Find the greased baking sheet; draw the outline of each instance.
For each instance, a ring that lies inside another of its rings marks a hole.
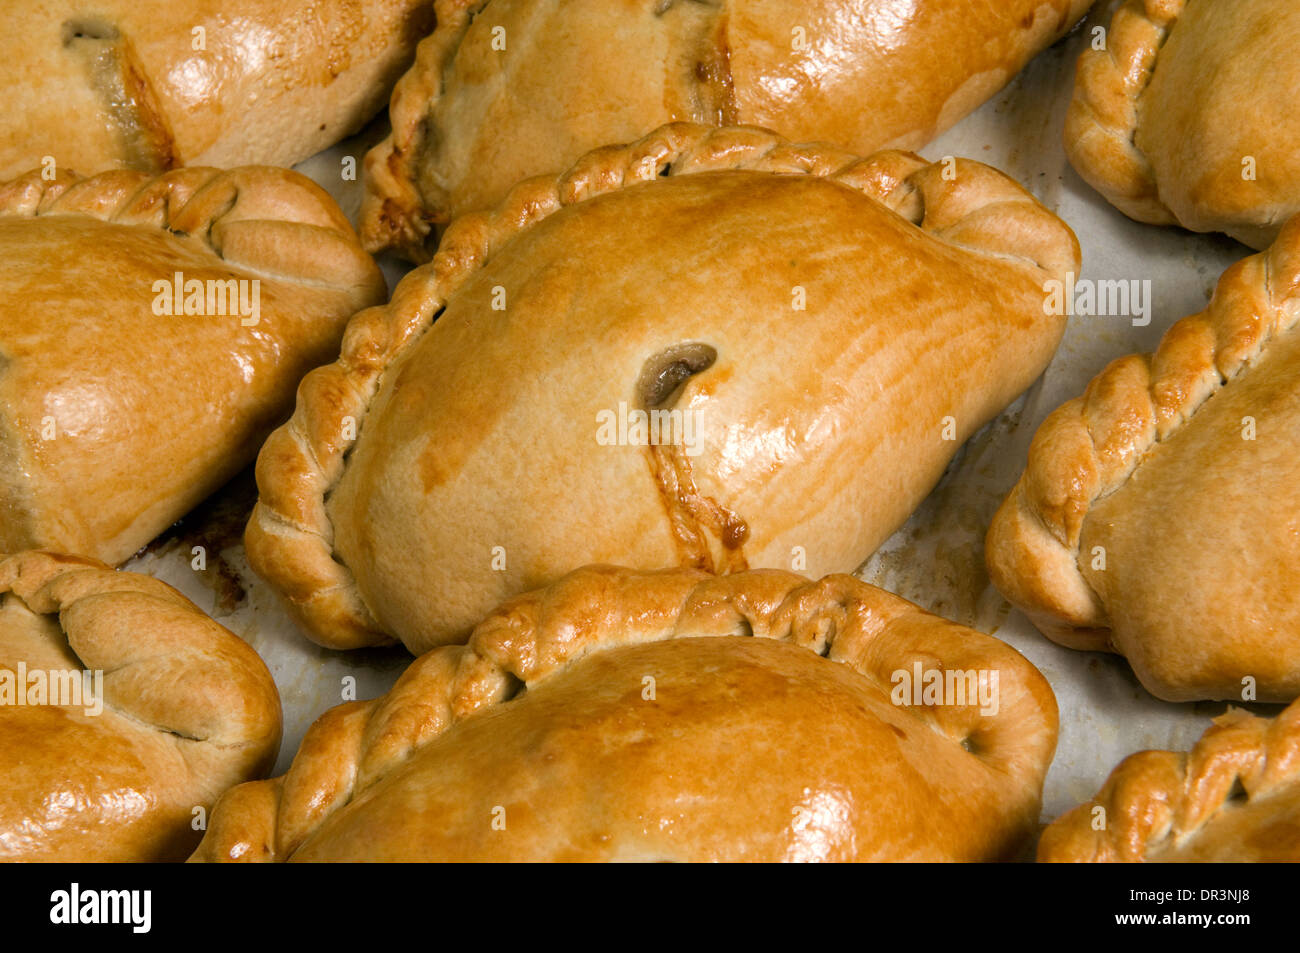
[[[1080,287],[1099,280],[1128,282],[1130,314],[1072,316],[1056,358],[1030,391],[965,444],[939,485],[907,523],[859,570],[858,575],[944,616],[998,636],[1026,655],[1052,683],[1061,711],[1060,740],[1044,791],[1044,822],[1092,796],[1114,766],[1127,754],[1149,747],[1186,749],[1198,738],[1224,703],[1168,704],[1149,696],[1120,657],[1067,650],[1046,640],[990,586],[983,565],[983,536],[998,504],[1019,476],[1034,431],[1051,410],[1076,395],[1110,360],[1131,352],[1152,350],[1169,324],[1204,307],[1222,270],[1251,251],[1229,239],[1135,224],[1113,209],[1071,170],[1061,144],[1061,132],[1072,85],[1075,59],[1101,18],[1095,12],[1085,25],[1032,62],[1004,91],[921,152],[932,161],[952,154],[981,160],[1017,179],[1074,228],[1084,251]],[[309,642],[280,608],[273,593],[249,570],[239,538],[256,493],[247,472],[125,567],[159,577],[179,589],[255,648],[269,665],[284,700],[285,734],[275,773],[286,770],[310,722],[341,700],[370,698],[387,691],[411,658],[400,648],[341,653],[322,649]],[[297,166],[331,192],[355,223],[361,193],[360,158],[385,133],[383,117],[360,135]],[[390,288],[406,269],[402,262],[383,260]],[[1247,706],[1262,712],[1276,712],[1281,706]]]

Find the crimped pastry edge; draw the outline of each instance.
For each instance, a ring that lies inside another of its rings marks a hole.
[[[268,668],[252,648],[210,618],[176,590],[153,577],[115,570],[94,559],[35,550],[0,556],[0,601],[10,598],[30,613],[53,618],[76,662],[95,675],[103,710],[119,717],[123,725],[170,739],[189,774],[186,788],[196,805],[209,811],[226,788],[251,779],[265,777],[274,764],[283,732],[280,696]],[[154,854],[119,856],[115,859],[142,861],[173,859],[174,852],[193,842],[187,816],[178,828],[154,820]],[[17,860],[55,860],[71,843],[56,848],[37,837],[32,842],[1,853]],[[107,811],[102,820],[113,821],[114,806],[90,803],[79,808],[93,813]],[[93,763],[80,766],[89,777],[100,768]],[[13,792],[20,802],[38,792]],[[85,849],[95,853],[98,844],[83,840]]]
[[[343,438],[345,431],[359,432],[385,367],[429,327],[451,295],[515,235],[561,208],[661,176],[736,169],[827,178],[873,199],[949,245],[1002,260],[1018,261],[1048,278],[1078,267],[1078,242],[1071,230],[1013,180],[977,161],[956,159],[955,176],[943,176],[944,163],[929,163],[913,154],[889,150],[864,158],[822,143],[792,144],[776,133],[755,127],[715,127],[673,122],[632,143],[593,150],[562,175],[534,177],[516,186],[497,209],[462,216],[447,229],[433,261],[412,271],[398,284],[388,305],[360,312],[348,326],[338,362],[316,369],[302,381],[293,418],[269,437],[257,460],[259,497],[244,538],[251,566],[275,587],[310,639],[327,648],[344,649],[391,644],[394,640],[365,605],[351,571],[333,552],[333,529],[324,502],[341,477],[355,437]]]
[[[1105,606],[1077,567],[1084,522],[1093,503],[1121,488],[1151,448],[1177,433],[1209,398],[1247,371],[1278,335],[1292,330],[1300,319],[1300,218],[1290,220],[1269,249],[1241,260],[1225,271],[1206,310],[1172,324],[1153,355],[1132,354],[1113,361],[1075,398],[1053,411],[1035,433],[1024,472],[995,515],[985,545],[989,573],[997,588],[1051,639],[1072,648],[1115,652]]]
[[[1078,60],[1075,84],[1064,127],[1064,143],[1068,158],[1078,174],[1120,211],[1139,222],[1163,225],[1177,224],[1176,218],[1160,199],[1154,169],[1135,141],[1138,124],[1138,101],[1149,84],[1163,42],[1181,14],[1186,0],[1126,0],[1113,14],[1104,50],[1086,49]]]
[[[1248,800],[1262,799],[1300,782],[1300,701],[1294,702],[1274,719],[1254,716],[1241,709],[1230,708],[1214,722],[1190,752],[1142,751],[1128,757],[1114,769],[1096,796],[1052,822],[1040,839],[1037,855],[1039,862],[1141,862],[1163,847],[1178,846],[1214,823],[1217,814],[1243,793]],[[1096,808],[1104,809],[1104,829],[1092,829]]]
[[[103,670],[106,681],[105,705],[143,725],[188,741],[229,749],[247,749],[255,753],[262,769],[269,769],[277,752],[281,729],[281,707],[277,688],[263,661],[253,649],[204,613],[176,589],[150,576],[115,570],[93,558],[35,550],[0,556],[0,598],[10,594],[35,614],[57,616],[70,650],[91,670]],[[242,704],[232,709],[227,698],[213,699],[186,689],[183,678],[171,678],[159,687],[177,716],[170,725],[158,722],[130,700],[115,696],[110,678],[128,668],[168,662],[167,672],[175,674],[173,663],[179,655],[196,671],[210,675],[215,665],[225,669],[222,679],[232,685]],[[115,630],[96,631],[99,624],[116,605],[138,615],[139,646],[115,634]],[[211,729],[203,736],[194,728],[206,723]]]
[[[642,572],[609,566],[589,566],[575,571],[547,587],[508,600],[478,626],[466,645],[444,646],[417,658],[385,697],[335,706],[313,723],[287,773],[272,780],[246,783],[228,791],[214,810],[207,834],[190,861],[287,861],[325,821],[461,721],[513,698],[520,687],[530,688],[591,653],[672,639],[715,636],[770,638],[805,647],[832,661],[845,664],[890,694],[888,668],[921,659],[936,665],[934,642],[918,643],[917,635],[953,638],[954,650],[936,663],[949,667],[999,669],[1001,702],[997,715],[981,715],[978,706],[903,706],[954,744],[972,743],[969,750],[992,770],[1031,786],[1036,800],[1057,742],[1058,709],[1050,685],[1031,663],[1008,645],[931,614],[895,595],[843,574],[812,581],[782,570],[754,570],[721,577],[691,568]]]
[[[475,12],[487,4],[487,0],[435,0],[436,21],[434,31],[418,43],[414,63],[395,84],[389,106],[391,133],[367,153],[363,161],[364,192],[359,228],[364,246],[373,253],[392,248],[417,263],[429,259],[425,243],[437,223],[436,217],[425,210],[423,199],[417,189],[415,164],[421,149],[429,104],[441,95],[443,73],[461,42]]]
[[[418,46],[415,61],[394,88],[390,104],[391,133],[364,156],[364,191],[359,228],[364,246],[372,253],[391,250],[415,263],[425,263],[431,256],[427,243],[433,234],[447,223],[447,195],[425,196],[418,185],[417,161],[424,146],[431,106],[442,97],[446,72],[458,51],[474,17],[484,10],[491,0],[436,0],[436,27]],[[1072,4],[1060,18],[1063,25],[1055,35],[1058,39],[1080,20],[1093,0],[1071,0]],[[723,116],[721,126],[761,122],[761,117]],[[879,143],[880,151],[908,144],[896,141]]]
[[[384,300],[387,284],[373,259],[362,248],[344,214],[326,191],[300,173],[273,167],[249,166],[226,170],[191,166],[157,175],[118,169],[86,177],[65,169],[47,179],[40,168],[0,184],[0,223],[18,226],[75,217],[117,226],[157,230],[187,244],[196,244],[230,267],[231,275],[248,274],[297,288],[331,302],[331,311],[341,319],[357,309]],[[81,525],[61,524],[55,539],[46,532],[49,513],[32,514],[34,535],[9,539],[13,549],[41,546],[109,557],[100,540],[89,538]]]
[[[154,174],[118,169],[86,177],[63,169],[47,180],[39,168],[0,184],[0,218],[36,219],[45,216],[84,215],[106,223],[153,228],[198,240],[223,261],[273,279],[336,290],[349,290],[363,300],[381,299],[385,288],[383,277],[371,257],[362,248],[349,222],[328,193],[309,179],[290,170],[263,166],[248,166],[225,170],[195,166]],[[295,246],[295,253],[284,252],[286,240]]]

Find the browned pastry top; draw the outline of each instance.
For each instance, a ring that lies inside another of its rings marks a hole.
[[[1300,477],[1300,395],[1294,383],[1300,370],[1300,218],[1289,222],[1270,249],[1245,259],[1224,273],[1208,309],[1173,324],[1154,355],[1133,355],[1113,361],[1079,397],[1052,412],[1033,439],[1026,471],[996,515],[985,551],[992,579],[1046,634],[1068,646],[1118,651],[1128,657],[1144,686],[1170,701],[1203,698],[1288,701],[1300,694],[1300,608],[1292,573],[1300,555],[1296,487]]]
[[[269,672],[254,651],[170,587],[144,575],[116,572],[93,560],[32,552],[0,557],[0,764],[4,764],[4,783],[0,788],[0,859],[74,862],[175,860],[185,858],[199,838],[194,821],[204,821],[216,798],[232,785],[264,775],[274,762],[282,730],[279,697]],[[87,695],[53,697],[48,691],[58,673],[102,672],[102,694],[95,705]],[[48,693],[38,699],[32,674],[39,673]],[[16,687],[19,673],[28,676],[24,689]]]
[[[251,167],[225,171],[191,167],[154,178],[137,172],[111,172],[84,179],[65,172],[46,182],[40,170],[0,185],[0,352],[0,552],[49,547],[121,563],[249,462],[265,434],[284,416],[301,375],[330,356],[350,315],[384,297],[384,280],[331,197],[307,178],[285,170]],[[182,314],[189,296],[163,292],[179,283],[184,290],[198,282],[197,314]]]
[[[1220,717],[1190,752],[1144,751],[1126,758],[1112,773],[1096,797],[1059,818],[1042,834],[1037,859],[1046,862],[1300,862],[1300,702],[1295,702],[1275,718],[1255,717],[1237,708]]]
[[[0,59],[5,65],[5,108],[0,113],[0,182],[52,158],[59,170],[74,169],[86,174],[123,168],[156,174],[181,165],[234,166],[252,164],[293,165],[351,134],[382,107],[399,73],[409,65],[416,43],[432,24],[432,0],[316,0],[304,6],[287,6],[279,0],[16,0],[5,5],[6,28],[0,35]]]
[[[478,627],[467,646],[442,647],[417,659],[386,697],[333,708],[313,725],[285,777],[235,788],[221,800],[195,861],[434,860],[980,860],[1006,856],[1036,823],[1042,781],[1056,743],[1057,712],[1049,685],[1026,660],[1002,643],[924,612],[909,603],[844,575],[815,582],[775,570],[716,577],[697,571],[640,572],[592,566],[504,605]],[[894,698],[898,672],[917,670],[997,674],[996,700]]]
[[[448,230],[436,259],[404,278],[387,307],[359,314],[349,327],[339,361],[306,377],[295,416],[268,441],[258,461],[260,500],[246,534],[251,565],[282,592],[312,638],[339,649],[399,638],[415,652],[459,639],[499,601],[594,561],[649,568],[679,565],[719,570],[789,566],[797,546],[811,575],[854,570],[920,503],[962,441],[1027,387],[1051,358],[1066,319],[1045,312],[1046,284],[1078,268],[1078,245],[1070,229],[1006,176],[967,159],[931,164],[907,153],[887,152],[864,159],[821,144],[794,145],[764,129],[671,125],[633,144],[594,151],[563,175],[524,182],[498,210],[463,217]],[[612,444],[598,433],[598,420],[620,410],[688,413],[698,426],[694,443]]]
[[[1141,222],[1179,224],[1196,231],[1222,231],[1260,250],[1272,243],[1286,219],[1300,211],[1300,157],[1293,145],[1300,139],[1300,118],[1293,106],[1300,94],[1300,7],[1291,0],[1127,0],[1115,13],[1105,37],[1105,49],[1089,48],[1080,57],[1074,94],[1065,124],[1065,144],[1073,166],[1118,209]]]
[[[496,206],[515,183],[529,176],[556,173],[592,148],[637,138],[668,121],[688,121],[719,125],[752,124],[771,128],[794,140],[826,140],[863,155],[885,148],[917,149],[999,90],[1032,56],[1075,24],[1092,0],[1006,0],[972,3],[961,0],[729,0],[708,3],[668,0],[444,0],[437,4],[438,28],[420,45],[415,66],[397,83],[390,108],[394,134],[368,155],[361,232],[370,250],[393,247],[417,261],[430,257],[430,230],[465,212]]]

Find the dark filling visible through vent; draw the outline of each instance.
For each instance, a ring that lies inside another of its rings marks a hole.
[[[643,408],[671,408],[679,398],[682,387],[689,378],[711,367],[717,359],[717,351],[712,346],[696,342],[674,345],[647,360],[638,383],[637,392]]]

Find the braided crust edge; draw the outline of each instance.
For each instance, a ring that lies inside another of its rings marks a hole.
[[[944,164],[929,164],[911,153],[884,151],[866,159],[824,144],[792,144],[775,133],[754,127],[719,128],[674,122],[636,142],[594,150],[559,177],[541,176],[517,185],[497,210],[464,215],[447,229],[433,261],[411,272],[399,283],[388,305],[359,313],[348,326],[338,362],[313,371],[300,384],[295,414],[265,443],[256,465],[260,496],[245,534],[246,549],[253,569],[277,589],[310,638],[324,647],[342,649],[388,644],[393,641],[362,601],[352,574],[333,552],[333,530],[324,502],[342,475],[355,436],[377,391],[384,368],[429,327],[451,295],[515,235],[563,207],[667,175],[734,169],[825,177],[862,193],[951,245],[1039,270],[1045,278],[1078,268],[1079,246],[1070,229],[1015,182],[977,161],[956,159],[955,176],[944,176]]]
[[[416,160],[422,150],[428,106],[441,95],[443,73],[463,38],[477,9],[486,5],[487,0],[435,0],[436,21],[434,31],[417,45],[415,61],[394,87],[389,108],[392,131],[383,141],[368,151],[363,161],[364,190],[359,228],[366,250],[375,253],[392,248],[413,262],[425,262],[430,256],[425,243],[439,219],[426,210],[424,199],[416,187]]]
[[[323,822],[463,720],[513,697],[521,686],[532,687],[594,652],[679,638],[718,636],[769,638],[797,645],[849,666],[890,695],[890,673],[918,661],[945,667],[1000,669],[1000,707],[997,715],[982,716],[977,703],[966,706],[907,706],[908,711],[955,744],[963,743],[994,772],[1015,778],[1038,793],[1055,748],[1059,713],[1048,681],[1021,655],[1001,642],[931,614],[894,595],[843,574],[814,582],[785,571],[762,570],[719,576],[691,569],[644,572],[596,565],[577,570],[548,587],[507,601],[477,627],[466,646],[442,646],[416,659],[385,697],[341,705],[323,714],[309,730],[286,776],[233,788],[219,802],[194,861],[287,861]]]
[[[1160,49],[1184,8],[1185,0],[1127,0],[1113,14],[1104,50],[1086,49],[1078,59],[1075,84],[1064,127],[1064,143],[1069,160],[1079,175],[1125,215],[1142,222],[1164,225],[1177,224],[1175,217],[1160,199],[1153,167],[1134,141],[1138,124],[1138,101],[1149,84]]]
[[[301,174],[273,167],[250,166],[226,170],[191,166],[156,175],[119,169],[84,178],[72,171],[61,171],[47,181],[37,169],[0,185],[0,216],[33,219],[44,216],[80,215],[119,225],[149,227],[198,240],[227,263],[275,279],[311,286],[352,292],[358,307],[384,298],[385,282],[373,260],[361,247],[347,219],[328,193]]]
[[[395,86],[390,103],[391,134],[367,153],[363,162],[365,190],[361,208],[359,229],[364,246],[373,254],[389,249],[414,262],[423,263],[431,258],[427,242],[436,229],[446,224],[446,209],[450,203],[446,194],[422,194],[417,161],[425,145],[430,108],[443,94],[444,74],[459,48],[474,16],[487,6],[488,0],[436,0],[436,29],[419,44],[413,65]],[[1084,12],[1069,10],[1057,34],[1063,34]],[[1086,7],[1090,1],[1077,0],[1073,7]]]
[[[1219,812],[1244,793],[1249,800],[1263,798],[1300,783],[1300,700],[1274,718],[1257,717],[1237,708],[1219,716],[1188,754],[1150,750],[1131,755],[1117,766],[1093,800],[1077,807],[1050,824],[1038,844],[1039,862],[1140,862],[1162,847],[1176,847],[1213,824]],[[1091,829],[1095,808],[1104,808],[1105,830]]]
[[[72,651],[88,669],[104,671],[104,705],[144,726],[223,751],[242,778],[260,774],[272,767],[282,734],[280,697],[268,669],[254,650],[210,618],[175,589],[149,576],[115,570],[91,558],[32,551],[0,557],[0,598],[9,593],[35,614],[55,615]]]
[[[1079,569],[1078,558],[1083,525],[1093,502],[1118,490],[1155,445],[1179,432],[1209,398],[1250,369],[1276,337],[1293,329],[1300,320],[1300,219],[1291,219],[1270,249],[1240,260],[1224,273],[1206,310],[1172,324],[1153,355],[1131,355],[1115,360],[1090,382],[1083,395],[1061,406],[1046,418],[1032,440],[1025,471],[994,517],[985,544],[990,577],[1001,592],[1053,640],[1073,648],[1114,651],[1106,609]]]

